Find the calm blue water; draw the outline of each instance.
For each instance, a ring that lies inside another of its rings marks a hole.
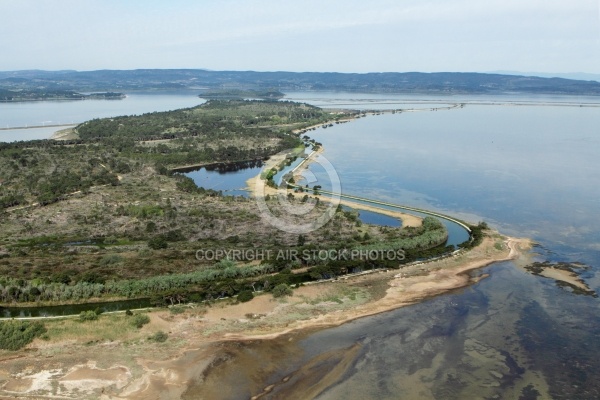
[[[224,195],[242,196],[247,197],[249,192],[245,190],[246,186],[246,181],[260,174],[263,167],[263,161],[251,161],[232,164],[214,164],[198,168],[193,168],[180,172],[194,180],[197,186],[218,191],[222,191]]]
[[[165,111],[195,106],[204,103],[205,99],[197,98],[197,91],[178,91],[176,92],[161,92],[157,93],[147,92],[127,93],[127,98],[119,100],[50,101],[7,103],[0,103],[0,128],[68,124],[77,124],[91,119],[127,115],[134,115],[157,111]],[[0,130],[0,142],[8,142],[22,140],[45,139],[61,128],[37,128],[24,130]]]
[[[244,161],[240,162],[227,164],[214,164],[197,168],[181,169],[178,171],[194,180],[197,186],[218,191],[222,191],[224,195],[231,195],[248,197],[249,193],[246,189],[246,181],[258,175],[263,171],[264,165],[263,161]],[[303,157],[298,157],[274,176],[274,181],[280,186],[284,176],[304,161]]]
[[[440,211],[473,222],[484,220],[507,234],[531,237],[539,243],[534,259],[587,263],[588,269],[580,275],[592,289],[600,289],[600,107],[521,106],[467,104],[466,108],[447,111],[402,113],[374,116],[311,132],[310,136],[323,143],[326,156],[338,172],[345,193]],[[553,280],[533,276],[511,262],[503,262],[473,273],[490,275],[476,285],[405,308],[314,333],[297,343],[291,341],[284,362],[270,356],[273,349],[248,345],[249,355],[274,362],[279,372],[260,382],[262,388],[274,383],[275,389],[263,398],[284,398],[290,393],[296,394],[312,382],[325,381],[342,354],[359,344],[345,372],[333,379],[317,399],[547,399],[600,399],[600,300],[559,288]],[[312,99],[313,93],[297,95],[315,104],[351,104],[348,108],[378,108],[358,95],[333,93]],[[325,189],[328,181],[316,163],[309,168]],[[222,381],[234,384],[243,372],[232,367]],[[572,98],[528,98],[524,100],[579,101]],[[240,396],[256,395],[241,388]]]
[[[379,226],[400,227],[401,225],[401,220],[390,216],[375,212],[366,210],[358,210],[359,214],[359,218],[363,223],[379,225]]]
[[[469,105],[462,109],[448,111],[389,114],[370,117],[312,132],[312,136],[323,144],[326,150],[324,154],[334,166],[340,178],[344,193],[435,210],[474,222],[484,220],[506,233],[534,238],[545,245],[574,253],[585,252],[585,262],[597,263],[600,246],[600,149],[600,108],[530,106],[524,107]],[[328,180],[317,164],[309,167],[325,188]]]

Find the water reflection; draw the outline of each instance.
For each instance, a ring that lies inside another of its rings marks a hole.
[[[245,190],[247,180],[260,174],[263,164],[262,160],[247,161],[232,163],[219,163],[198,167],[181,168],[176,171],[192,178],[197,186],[218,191],[222,191],[224,195],[248,196],[248,192]]]
[[[440,211],[461,217],[484,219],[508,233],[527,236],[576,249],[600,250],[600,178],[597,155],[600,151],[600,140],[594,131],[600,120],[600,109],[564,107],[508,107],[468,106],[463,109],[444,112],[414,113],[375,116],[313,132],[312,136],[324,145],[327,157],[334,165],[340,177],[345,193],[372,197],[382,200]]]
[[[600,373],[600,302],[589,296],[579,296],[557,286],[553,280],[530,275],[509,261],[483,269],[490,277],[473,286],[415,305],[310,334],[297,343],[293,335],[276,342],[259,342],[240,347],[234,358],[252,355],[260,367],[252,379],[234,363],[226,364],[218,375],[222,384],[236,387],[236,394],[245,398],[259,393],[270,384],[275,386],[262,398],[381,399],[478,399],[482,398],[543,399],[547,398],[600,399],[600,383],[595,379]],[[580,276],[597,292],[599,287],[600,245],[600,141],[596,132],[600,117],[600,108],[531,106],[468,106],[463,109],[440,112],[391,114],[359,119],[351,123],[312,132],[310,136],[324,144],[327,158],[336,167],[345,193],[445,212],[475,222],[484,219],[509,234],[532,237],[543,245],[534,250],[544,260],[586,263],[592,267]],[[319,177],[317,167],[310,170]]]
[[[0,103],[0,128],[68,124],[77,124],[91,119],[129,115],[134,115],[152,112],[172,110],[200,105],[206,101],[197,97],[197,92],[193,90],[182,90],[178,91],[145,92],[128,93],[126,98],[121,100],[98,100],[94,99],[78,101],[40,101],[28,102]],[[65,128],[32,128],[34,129],[0,131],[0,141],[7,142],[22,140],[47,139],[55,132]]]
[[[191,386],[185,398],[193,398],[216,381],[227,389],[227,396],[217,398],[246,398],[261,393],[265,387],[271,387],[264,399],[485,399],[543,399],[548,398],[593,399],[600,397],[600,383],[595,379],[600,363],[594,355],[600,351],[600,321],[592,316],[598,312],[584,299],[556,289],[552,282],[540,280],[524,272],[508,261],[489,267],[477,273],[490,273],[490,277],[473,286],[415,305],[302,336],[291,334],[276,340],[224,345],[227,357],[208,373],[203,382]]]

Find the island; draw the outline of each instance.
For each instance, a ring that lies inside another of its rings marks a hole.
[[[15,102],[38,101],[42,101],[77,100],[88,100],[92,99],[111,100],[119,100],[125,98],[124,93],[108,92],[101,92],[85,94],[79,93],[71,90],[53,89],[27,89],[9,90],[0,88],[0,102]]]
[[[277,100],[282,98],[286,95],[278,90],[270,89],[265,90],[245,89],[222,89],[220,90],[214,90],[206,91],[200,94],[199,97],[207,99],[252,99],[273,100]]]

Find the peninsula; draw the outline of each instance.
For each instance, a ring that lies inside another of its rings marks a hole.
[[[0,306],[8,308],[66,304],[89,304],[88,310],[65,318],[0,321],[1,394],[8,396],[114,397],[137,398],[180,398],[203,373],[215,376],[209,367],[220,355],[223,342],[257,341],[342,323],[407,305],[478,280],[467,272],[496,261],[519,257],[529,241],[504,237],[481,224],[469,226],[473,236],[459,248],[445,246],[447,231],[434,217],[419,218],[396,211],[381,211],[404,221],[401,228],[382,227],[361,223],[357,209],[372,207],[345,201],[353,210],[336,209],[330,221],[320,229],[306,234],[283,233],[263,220],[253,198],[227,196],[209,189],[197,187],[192,180],[174,170],[183,165],[257,160],[275,168],[288,164],[287,150],[306,146],[303,136],[311,127],[353,119],[355,112],[332,113],[303,103],[213,100],[199,107],[162,113],[88,121],[73,128],[65,139],[0,144],[0,163],[2,175],[0,258]],[[400,259],[324,260],[317,255],[330,250],[367,253],[384,247],[404,256]],[[198,250],[217,249],[245,254],[259,247],[264,260],[199,259]],[[127,301],[133,298],[147,298],[154,309],[103,313],[102,300]],[[291,187],[288,198],[292,204],[312,203],[316,214],[327,208],[327,195],[294,192]],[[284,212],[275,199],[265,200],[274,213]],[[310,257],[277,257],[292,250]],[[219,386],[204,386],[206,397]]]

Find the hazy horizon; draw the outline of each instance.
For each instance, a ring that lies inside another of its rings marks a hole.
[[[66,69],[55,70],[35,69],[9,70],[0,70],[0,73],[14,73],[34,71],[50,72],[54,73],[67,72],[80,72],[111,71],[125,71],[148,70],[198,70],[218,72],[232,71],[233,72],[258,72],[271,73],[275,72],[298,73],[335,73],[348,74],[407,73],[423,73],[427,74],[444,73],[450,73],[449,71],[433,71],[429,72],[417,71],[379,71],[357,72],[321,71],[295,71],[243,70],[229,69],[219,70],[204,68],[145,68],[123,69],[110,69],[88,70]],[[600,74],[573,72],[562,73],[544,72],[514,71],[453,71],[452,73],[472,73],[491,74],[538,77],[547,78],[559,78],[575,80],[594,81],[600,82]]]
[[[487,2],[427,0],[395,2],[390,0],[375,0],[367,4],[356,0],[320,2],[309,0],[285,4],[271,0],[258,0],[253,2],[176,0],[171,2],[145,1],[92,0],[84,2],[73,0],[0,0],[0,13],[4,17],[0,29],[0,49],[3,54],[2,71],[33,70],[66,70],[197,69],[243,71],[335,72],[352,73],[383,72],[456,72],[533,71],[538,74],[600,74],[600,9],[598,0],[576,0],[569,2],[554,0],[491,0]]]

